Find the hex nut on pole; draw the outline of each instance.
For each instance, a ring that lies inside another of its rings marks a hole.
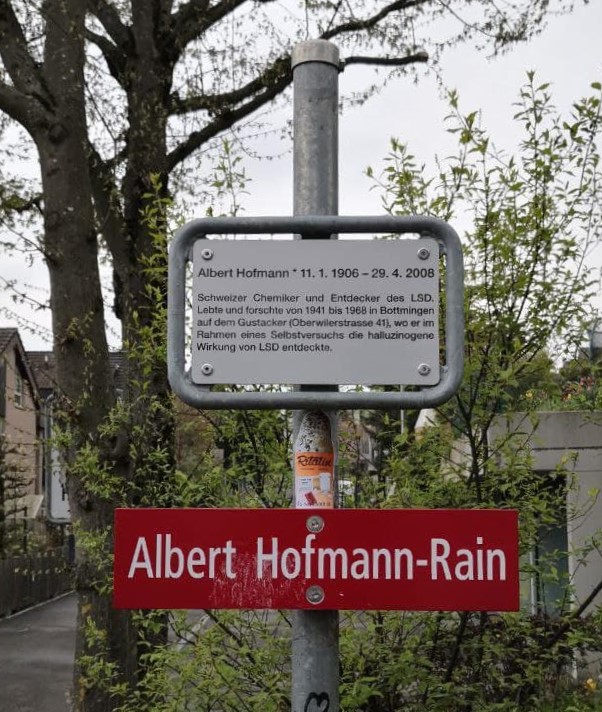
[[[418,373],[422,376],[426,376],[431,372],[431,368],[428,364],[424,363],[423,363],[418,366]]]
[[[214,369],[212,365],[208,363],[204,363],[201,368],[201,372],[205,375],[208,376],[212,374]]]
[[[419,259],[423,260],[427,260],[430,256],[430,251],[426,248],[423,247],[418,250],[417,255]]]
[[[214,254],[213,250],[209,248],[203,248],[201,251],[201,257],[205,260],[211,260]]]

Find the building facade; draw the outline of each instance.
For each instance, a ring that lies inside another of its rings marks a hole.
[[[43,432],[40,411],[40,400],[35,379],[17,329],[0,328],[0,442],[1,452],[0,495],[1,521],[4,530],[22,521],[39,519],[43,515],[44,505]]]

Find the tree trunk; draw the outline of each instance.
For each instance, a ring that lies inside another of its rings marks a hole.
[[[97,467],[122,476],[128,465],[115,452],[116,437],[105,438],[98,432],[115,402],[115,390],[109,362],[98,260],[98,248],[92,201],[84,96],[84,4],[79,0],[57,0],[46,5],[48,19],[45,64],[45,77],[52,100],[52,120],[33,135],[38,147],[44,195],[44,247],[50,278],[55,354],[62,426],[71,434],[67,455],[67,478],[71,509],[77,532],[76,579],[79,601],[74,688],[74,709],[83,712],[107,712],[114,708],[108,683],[123,682],[130,686],[135,683],[137,669],[135,635],[129,612],[114,611],[105,586],[110,575],[106,563],[110,561],[114,499],[91,492],[85,481],[86,475],[95,473],[82,470],[81,448],[93,448],[98,455]],[[89,661],[106,663],[105,678],[89,683]],[[100,537],[108,531],[102,557],[90,552],[88,536]]]
[[[63,426],[71,433],[66,460],[69,497],[77,535],[76,579],[79,601],[73,705],[76,712],[109,712],[120,702],[114,686],[131,691],[144,673],[139,663],[140,633],[128,611],[114,611],[110,597],[113,509],[126,503],[169,505],[169,480],[173,470],[173,425],[164,357],[164,328],[161,317],[165,281],[166,245],[161,225],[153,230],[146,219],[148,206],[154,206],[152,173],[162,178],[161,196],[166,196],[165,159],[166,113],[171,74],[150,46],[154,41],[151,12],[136,18],[135,49],[130,58],[129,125],[127,168],[123,186],[125,218],[111,245],[116,272],[123,287],[121,309],[126,372],[125,419],[112,433],[103,428],[116,400],[108,352],[98,261],[98,249],[85,113],[84,74],[84,4],[79,0],[52,0],[47,5],[45,79],[53,101],[51,119],[40,123],[33,134],[39,151],[44,195],[45,252],[50,275],[55,355]],[[166,641],[166,626],[145,639],[155,644]],[[144,499],[148,491],[161,498],[160,502]]]

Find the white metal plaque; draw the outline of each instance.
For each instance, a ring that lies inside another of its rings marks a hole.
[[[193,256],[192,352],[191,379],[198,384],[382,384],[433,385],[439,383],[439,246],[435,239],[423,238],[419,240],[199,240],[194,243]]]

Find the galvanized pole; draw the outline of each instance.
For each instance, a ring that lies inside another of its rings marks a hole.
[[[338,77],[340,66],[338,47],[324,40],[316,40],[298,44],[293,48],[292,61],[294,84],[294,214],[298,216],[309,215],[336,215],[338,211]],[[338,611],[295,611],[293,619],[292,662],[292,712],[339,712],[339,620]],[[337,498],[336,481],[337,429],[336,412],[312,411],[296,411],[293,423],[293,440],[295,453],[310,450],[321,455],[323,463],[331,462],[329,483],[325,472],[317,476],[317,498],[300,485],[302,478],[295,457],[294,484],[294,506],[312,509],[316,515],[322,507],[335,506]],[[314,586],[308,592],[308,601],[321,601],[320,587]],[[334,386],[300,386],[301,390],[338,390]],[[301,239],[313,239],[311,234],[303,234]]]

